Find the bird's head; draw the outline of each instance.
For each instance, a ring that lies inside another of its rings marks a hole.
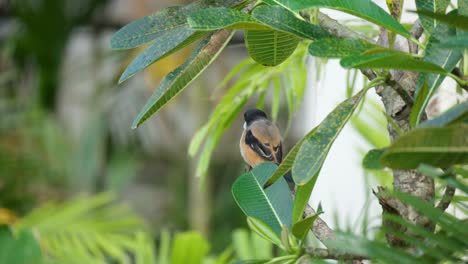
[[[244,129],[248,126],[253,122],[260,119],[268,119],[266,113],[261,110],[257,109],[248,109],[244,114],[244,118],[245,122],[244,125]]]

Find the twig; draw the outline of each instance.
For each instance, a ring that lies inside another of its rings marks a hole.
[[[330,228],[324,220],[319,217],[315,220],[315,221],[311,229],[314,234],[317,238],[319,240],[325,245],[328,240],[333,240],[335,237],[334,231]],[[303,218],[307,218],[312,216],[316,214],[316,212],[308,203],[303,213]],[[291,189],[291,195],[294,201],[294,199],[296,191],[295,189]]]
[[[315,220],[315,221],[312,228],[312,231],[317,238],[318,239],[323,243],[326,245],[326,241],[332,240],[335,238],[335,234],[333,230],[329,227],[325,221],[319,217]],[[316,214],[316,212],[308,203],[303,214],[303,218],[311,217],[312,216]]]
[[[367,257],[346,253],[345,253],[330,249],[317,248],[311,247],[308,247],[304,248],[306,254],[307,254],[311,257],[317,259],[326,259],[345,260],[357,260],[368,259]]]
[[[436,207],[444,211],[447,209],[450,204],[455,193],[455,188],[451,186],[447,185],[445,189],[444,193],[441,199],[437,205]]]
[[[413,106],[414,101],[413,100],[411,96],[407,93],[399,83],[394,80],[390,78],[387,81],[386,79],[386,83],[394,89],[405,103],[410,107]]]
[[[415,38],[415,39],[419,39],[421,36],[424,30],[421,23],[420,22],[419,18],[414,24],[410,32],[411,36]],[[410,53],[417,54],[418,52],[418,47],[415,43],[408,40],[408,45],[409,51]]]

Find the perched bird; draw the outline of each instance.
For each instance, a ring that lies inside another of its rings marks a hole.
[[[240,141],[240,149],[242,157],[249,167],[249,170],[254,167],[264,162],[273,162],[277,164],[280,164],[282,160],[282,144],[281,135],[278,127],[269,120],[264,112],[258,109],[250,109],[244,113],[244,129]]]

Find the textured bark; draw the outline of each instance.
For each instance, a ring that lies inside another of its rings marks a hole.
[[[399,136],[397,130],[404,132],[410,131],[410,125],[409,118],[412,107],[412,97],[414,94],[417,78],[417,73],[402,71],[390,71],[390,77],[385,86],[377,87],[376,91],[381,98],[384,105],[386,114],[393,122],[388,124],[388,130],[390,138],[392,142]],[[413,170],[393,170],[394,181],[393,184],[394,190],[411,194],[424,200],[433,203],[434,197],[434,182],[432,178],[423,175]],[[413,223],[424,227],[432,231],[434,228],[428,219],[424,217],[412,208],[395,199],[386,197],[384,188],[379,187],[376,194],[382,206],[384,214],[396,214]],[[364,38],[364,37],[350,30],[324,14],[319,14],[319,24],[337,37],[341,37]],[[407,52],[418,53],[418,48],[413,44],[396,36],[394,48]],[[389,37],[385,29],[382,28],[377,43],[383,46],[389,47]],[[411,32],[412,36],[418,39],[423,32],[420,23],[416,21]],[[404,242],[392,235],[388,235],[387,239],[390,245],[399,246],[406,246]],[[383,226],[392,229],[396,229],[410,235],[409,231],[400,226],[396,226],[388,221],[384,221]],[[374,72],[370,70],[361,70],[361,72],[371,80],[376,76]],[[399,14],[394,12],[393,16],[399,16]],[[393,125],[399,126],[396,130]]]
[[[401,94],[413,95],[415,90],[417,78],[417,73],[411,72],[395,71],[391,71],[391,77],[397,82],[394,84],[377,88],[376,91],[380,96],[384,105],[387,116],[393,120],[393,123],[397,125],[400,131],[405,132],[410,131],[410,123],[409,119],[412,108],[412,103],[406,102]],[[424,175],[414,170],[393,170],[393,175],[394,179],[393,186],[394,190],[407,193],[424,200],[433,204],[434,196],[434,182],[432,178]],[[377,196],[382,206],[384,214],[395,214],[401,216],[412,223],[419,225],[433,231],[434,227],[429,220],[411,207],[393,199],[386,198],[385,195],[380,195],[384,189],[380,187]],[[395,41],[394,48],[402,51],[417,50],[406,42],[400,41]],[[387,240],[391,246],[406,246],[402,240],[390,234],[387,234]],[[386,29],[381,29],[378,44],[388,47],[389,45],[388,35]],[[395,229],[410,235],[409,231],[401,227],[387,221],[383,221],[384,228]],[[388,130],[391,142],[398,138],[398,134],[392,124],[389,121]],[[416,22],[412,32],[416,38],[423,31],[415,29],[421,26]]]

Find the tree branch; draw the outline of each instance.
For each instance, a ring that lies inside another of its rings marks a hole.
[[[307,254],[311,257],[317,259],[325,259],[346,260],[357,260],[368,259],[367,257],[346,253],[345,253],[330,249],[317,248],[311,247],[305,247],[304,249],[306,254]]]
[[[314,234],[322,243],[326,244],[327,239],[328,240],[333,240],[335,237],[334,231],[330,228],[324,220],[319,217],[315,220],[315,221],[313,225],[312,230]],[[316,214],[316,212],[308,203],[303,214],[303,218],[311,217],[312,216]]]
[[[318,19],[319,25],[328,31],[333,35],[340,38],[357,38],[364,39],[372,43],[375,43],[375,41],[350,29],[345,26],[341,25],[338,21],[331,18],[325,14],[319,12]],[[376,78],[375,72],[369,69],[361,69],[360,71],[370,80]]]
[[[331,240],[333,240],[335,237],[334,231],[330,228],[324,220],[319,217],[315,220],[315,221],[311,229],[313,233],[317,238],[319,240],[325,245],[326,245],[326,241]],[[308,203],[303,213],[303,217],[304,219],[312,216],[316,214],[316,212]],[[291,195],[294,201],[294,199],[296,191],[295,189],[291,189]]]
[[[424,31],[419,19],[414,23],[414,24],[410,32],[411,36],[418,40],[421,36],[423,32]],[[409,50],[410,53],[417,54],[418,52],[418,47],[415,43],[408,40],[408,44]]]
[[[451,186],[447,185],[445,189],[444,193],[441,199],[437,205],[436,207],[444,211],[447,209],[450,204],[455,193],[455,188]]]

